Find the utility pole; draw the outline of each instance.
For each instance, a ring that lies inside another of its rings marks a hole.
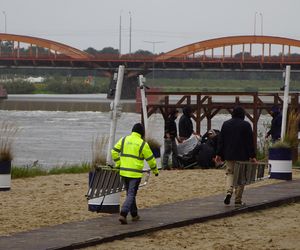
[[[286,133],[287,115],[288,106],[289,94],[290,75],[291,67],[290,65],[289,65],[286,66],[285,76],[284,93],[283,107],[282,114],[282,118],[281,135],[281,140],[283,141],[284,138]]]
[[[261,13],[259,13],[261,18],[261,36],[263,36],[263,14]]]
[[[122,52],[121,54],[121,49],[122,35],[122,10],[120,11],[119,24],[119,56],[121,56]]]
[[[130,20],[129,35],[129,55],[131,55],[131,43],[132,29],[132,16],[130,10],[129,12]]]
[[[254,37],[256,34],[256,17],[258,13],[256,12],[255,11],[254,20]]]
[[[4,16],[4,20],[5,22],[4,21],[5,27],[5,33],[7,33],[7,15],[5,11],[2,11],[2,12]]]

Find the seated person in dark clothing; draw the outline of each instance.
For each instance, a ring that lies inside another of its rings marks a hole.
[[[217,138],[217,134],[214,130],[210,130],[205,134],[207,134],[207,138],[206,142],[197,145],[193,150],[193,156],[195,160],[196,158],[199,167],[204,168],[210,168],[215,167],[215,159],[214,159],[216,155],[217,143],[218,139]]]
[[[201,137],[201,143],[203,143],[207,142],[209,138],[214,138],[214,136],[219,134],[220,132],[221,131],[216,129],[212,129],[208,131]]]

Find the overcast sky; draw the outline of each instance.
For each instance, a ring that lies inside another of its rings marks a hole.
[[[187,44],[218,37],[238,35],[254,35],[255,15],[256,17],[256,35],[261,34],[261,24],[263,24],[263,34],[266,35],[287,37],[300,40],[300,0],[188,0],[182,1],[176,0],[61,0],[0,0],[0,32],[5,32],[5,15],[7,33],[33,36],[57,41],[81,49],[92,47],[99,50],[105,47],[119,48],[119,31],[120,15],[122,19],[122,53],[129,53],[129,43],[130,11],[132,19],[131,52],[141,49],[152,51],[155,41],[155,52],[165,52]]]

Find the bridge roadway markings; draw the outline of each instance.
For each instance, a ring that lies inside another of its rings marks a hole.
[[[153,207],[139,210],[142,220],[134,223],[130,221],[128,225],[120,225],[117,219],[118,215],[116,214],[89,220],[69,223],[42,228],[26,232],[17,233],[10,236],[0,236],[0,249],[12,249],[16,250],[31,249],[70,249],[86,247],[116,240],[121,240],[127,237],[137,236],[161,230],[179,227],[204,222],[209,220],[223,218],[234,215],[273,207],[288,203],[300,201],[300,178],[292,181],[283,181],[279,183],[253,188],[246,189],[244,196],[247,206],[237,210],[233,205],[227,206],[223,205],[223,194],[213,196],[204,198],[197,198]]]

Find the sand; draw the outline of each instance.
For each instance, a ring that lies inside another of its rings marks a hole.
[[[299,203],[266,210],[212,221],[175,229],[161,231],[147,235],[104,244],[90,249],[188,249],[300,249],[300,205]],[[85,195],[87,191],[88,174],[65,174],[12,180],[12,190],[7,192],[0,192],[0,235],[9,235],[15,233],[63,223],[88,219],[106,215],[88,212]],[[151,176],[150,180],[147,186],[140,189],[137,200],[139,208],[144,208],[191,198],[208,196],[223,193],[224,189],[224,170],[211,169],[207,170],[182,170],[162,171],[158,177]],[[256,186],[280,182],[277,180],[267,180],[247,186],[245,196],[248,189]],[[300,178],[300,170],[293,170],[293,178]],[[121,202],[125,198],[122,193]]]

